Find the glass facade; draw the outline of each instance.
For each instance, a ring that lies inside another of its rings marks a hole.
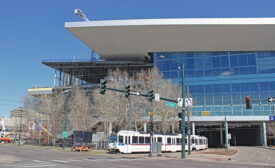
[[[275,97],[275,51],[261,52],[255,51],[239,52],[225,51],[223,52],[164,52],[154,53],[154,66],[158,67],[159,71],[163,74],[165,79],[171,79],[176,83],[180,84],[182,71],[178,68],[184,63],[185,82],[186,88],[193,99],[192,116],[201,116],[208,113],[202,113],[205,111],[209,111],[211,116],[248,116],[271,115],[275,115],[275,103],[267,103],[267,97]],[[245,105],[245,96],[251,96],[252,100],[253,108],[252,110],[246,110]]]

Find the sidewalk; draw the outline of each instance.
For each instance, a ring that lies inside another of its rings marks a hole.
[[[270,148],[256,147],[231,147],[230,150],[232,150],[236,151],[228,154],[225,153],[227,153],[225,149],[210,149],[212,148],[202,151],[192,151],[190,156],[186,151],[186,160],[205,162],[234,163],[239,164],[252,165],[271,166],[275,167],[275,150]],[[181,159],[181,152],[176,152],[172,153],[162,153],[162,157],[153,157],[149,158],[147,154],[123,154],[119,157],[140,158],[158,160],[174,160]]]
[[[236,162],[240,163],[256,165],[273,166],[275,167],[275,150],[270,148],[258,147],[238,147],[239,149],[239,153],[236,155],[232,157],[231,162]]]

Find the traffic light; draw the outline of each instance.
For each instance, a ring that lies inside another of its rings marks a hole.
[[[124,94],[127,99],[130,95],[130,86],[128,85],[126,85],[124,89]]]
[[[150,130],[150,123],[147,123],[146,126],[146,132],[148,132],[149,134]]]
[[[150,122],[150,131],[153,132],[154,127],[153,122]]]
[[[154,98],[154,91],[152,89],[148,89],[148,93],[147,94],[149,102],[150,100],[151,102]]]
[[[100,94],[103,94],[104,95],[106,91],[106,80],[102,79],[100,81]]]
[[[182,120],[179,120],[179,131],[182,132]]]
[[[251,99],[248,95],[246,98],[246,109],[252,109],[252,106]]]

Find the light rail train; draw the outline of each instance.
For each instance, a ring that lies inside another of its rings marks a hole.
[[[119,131],[116,136],[111,136],[110,138],[110,142],[108,147],[109,151],[125,153],[146,152],[150,152],[150,134],[146,133],[144,134],[139,132],[133,131]],[[162,152],[172,152],[181,151],[181,139],[182,135],[181,134],[173,135],[168,135],[154,134],[152,138],[152,142],[160,142],[161,144],[161,148]],[[194,150],[200,150],[207,149],[208,147],[208,140],[206,137],[202,136],[195,135],[191,135],[191,149]],[[188,149],[187,136],[185,139],[185,150],[188,151]]]

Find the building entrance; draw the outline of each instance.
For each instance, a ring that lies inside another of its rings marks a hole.
[[[259,125],[238,124],[234,123],[228,123],[228,132],[231,136],[231,139],[229,139],[228,144],[232,146],[251,146],[262,145],[261,142],[262,137],[261,136],[261,126]],[[199,135],[204,136],[208,138],[208,144],[210,148],[220,147],[224,147],[225,145],[225,131],[224,126],[218,125],[214,125],[210,126],[204,125],[206,126],[197,126],[196,129],[196,134]]]

